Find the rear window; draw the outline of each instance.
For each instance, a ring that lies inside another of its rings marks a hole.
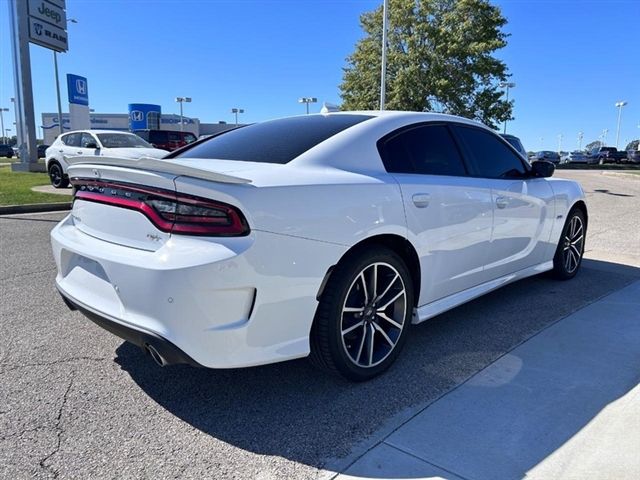
[[[279,119],[251,125],[229,131],[222,135],[216,136],[192,147],[176,156],[176,158],[198,158],[249,161],[253,162],[286,164],[311,148],[338,133],[373,117],[366,115],[311,115]]]

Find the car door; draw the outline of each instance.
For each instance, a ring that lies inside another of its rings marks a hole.
[[[491,235],[492,219],[491,190],[485,186],[481,180],[469,176],[462,157],[446,124],[432,124],[428,123],[411,126],[392,133],[379,141],[378,146],[387,171],[392,174],[401,188],[408,229],[408,237],[417,250],[422,271],[419,305],[424,305],[484,282],[484,267]]]
[[[83,131],[81,138],[80,147],[77,151],[77,155],[85,157],[90,156],[100,156],[102,153],[102,149],[98,148],[99,144],[97,138],[92,134]]]
[[[82,132],[71,132],[73,133],[66,134],[60,137],[60,141],[58,145],[56,145],[56,157],[67,165],[72,163],[75,156],[77,156],[77,152],[80,146],[80,143]]]
[[[497,135],[485,129],[473,126],[457,125],[454,129],[476,176],[483,178],[487,186],[490,186],[493,209],[493,226],[485,271],[492,280],[538,264],[543,262],[550,247],[549,242],[554,213],[553,192],[547,179],[532,177],[524,163],[508,144]]]

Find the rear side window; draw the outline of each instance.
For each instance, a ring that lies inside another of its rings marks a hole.
[[[393,173],[411,173],[435,175],[462,176],[466,174],[466,169],[457,147],[446,125],[424,125],[404,130],[379,144],[379,150],[387,171]]]
[[[64,144],[68,146],[71,146],[80,147],[82,133],[73,133],[65,135],[61,138],[61,139]]]
[[[365,115],[313,115],[285,118],[259,123],[228,131],[223,135],[215,136],[179,154],[174,158],[194,158],[217,159],[286,164],[306,151],[334,135],[346,129],[373,117]]]
[[[462,139],[470,155],[479,176],[489,178],[516,178],[524,176],[526,172],[523,162],[516,154],[495,135],[490,132],[478,128],[462,126],[455,126],[456,130]]]

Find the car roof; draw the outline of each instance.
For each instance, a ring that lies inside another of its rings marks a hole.
[[[67,132],[64,132],[63,135],[67,135],[71,133],[92,133],[96,134],[111,133],[118,133],[123,134],[134,135],[133,133],[126,131],[119,130],[99,129],[85,129],[83,130],[75,130]]]

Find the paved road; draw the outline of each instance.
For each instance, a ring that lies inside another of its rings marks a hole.
[[[244,370],[212,371],[179,366],[161,370],[138,350],[91,324],[76,312],[68,311],[53,288],[54,270],[47,235],[61,214],[0,217],[0,446],[0,478],[47,477],[131,477],[300,478],[323,476],[322,467],[338,471],[395,426],[546,326],[607,293],[621,288],[640,276],[640,269],[616,264],[621,261],[639,266],[638,213],[640,209],[640,178],[569,172],[565,175],[582,180],[591,205],[589,256],[580,275],[570,282],[557,282],[544,276],[521,281],[440,316],[414,329],[401,358],[387,374],[366,384],[352,385],[316,372],[305,360]]]

